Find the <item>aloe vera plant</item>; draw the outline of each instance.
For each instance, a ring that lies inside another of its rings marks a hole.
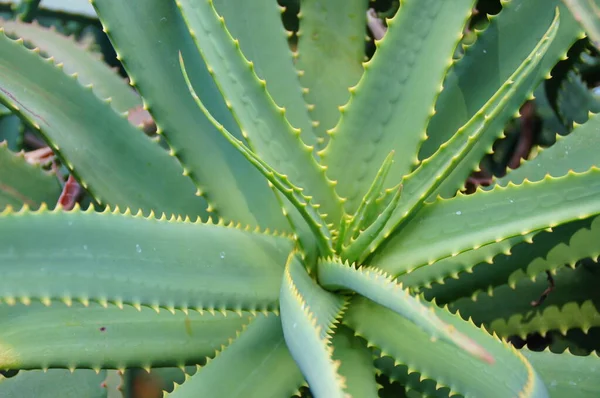
[[[553,0],[504,0],[502,9],[468,46],[461,39],[475,1],[405,0],[391,19],[373,57],[364,63],[368,1],[301,0],[297,53],[290,50],[277,1],[207,0],[93,0],[94,6],[136,92],[98,59],[60,35],[35,25],[6,21],[0,39],[0,101],[41,135],[62,163],[97,203],[86,209],[52,206],[58,192],[47,174],[0,147],[0,160],[12,175],[41,181],[21,186],[16,178],[1,181],[6,198],[0,222],[0,368],[5,370],[0,389],[1,396],[112,396],[119,391],[119,373],[131,368],[180,368],[187,374],[168,395],[174,397],[285,397],[300,393],[323,397],[377,397],[384,379],[396,382],[381,391],[402,396],[598,396],[599,357],[515,349],[508,337],[599,327],[596,263],[580,265],[579,260],[599,257],[600,173],[596,115],[492,185],[467,196],[459,190],[523,104],[583,32],[565,7]],[[168,149],[129,122],[142,105]],[[557,287],[542,303],[531,304],[546,289],[546,270]]]

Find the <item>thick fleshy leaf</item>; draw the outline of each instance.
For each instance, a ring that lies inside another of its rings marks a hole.
[[[187,89],[178,62],[179,52],[185,58],[192,82],[198,95],[204,100],[211,113],[234,134],[242,138],[235,122],[193,41],[174,1],[154,0],[130,0],[126,1],[94,0],[94,4],[109,36],[134,84],[144,97],[145,103],[157,124],[160,132],[167,140],[173,153],[181,163],[198,188],[198,192],[209,201],[210,209],[221,217],[248,225],[280,229],[289,228],[282,215],[275,197],[264,179],[221,135],[198,109]],[[242,192],[233,196],[232,192]]]
[[[8,36],[15,38],[21,38],[25,40],[26,45],[40,49],[45,56],[54,58],[55,62],[63,65],[63,71],[68,74],[77,74],[79,82],[85,86],[92,85],[94,93],[101,99],[111,98],[111,107],[120,112],[126,112],[131,109],[142,105],[142,100],[121,76],[120,76],[98,57],[85,49],[82,44],[77,43],[71,38],[66,37],[54,31],[36,24],[27,24],[14,21],[0,21],[0,25]]]
[[[523,279],[514,284],[500,286],[492,290],[490,295],[481,293],[471,298],[463,298],[449,305],[451,310],[459,310],[463,318],[470,318],[478,325],[484,324],[490,330],[502,337],[517,335],[524,338],[531,333],[540,333],[544,335],[550,330],[557,330],[565,334],[568,330],[576,328],[586,332],[592,327],[600,327],[600,294],[597,288],[600,278],[596,264],[592,266],[580,265],[574,270],[564,267],[557,270],[552,282],[554,286],[540,306],[533,307],[532,303],[538,301],[549,285],[545,273],[538,274],[535,280]]]
[[[207,396],[218,398],[253,397],[257,398],[270,397],[288,397],[294,394],[304,381],[303,376],[287,348],[283,335],[280,317],[270,313],[267,317],[259,315],[226,347],[197,372],[174,390],[168,397],[175,398],[191,398]]]
[[[572,172],[560,178],[547,177],[537,182],[526,182],[517,186],[497,187],[491,191],[479,191],[472,195],[461,195],[452,199],[442,199],[427,205],[403,228],[383,246],[381,252],[375,254],[372,264],[395,276],[459,253],[521,235],[557,226],[567,222],[585,218],[600,213],[600,169],[594,168],[580,174]]]
[[[523,350],[523,354],[532,364],[546,385],[551,396],[556,398],[563,397],[594,398],[600,396],[600,384],[597,382],[600,378],[600,359],[597,354],[592,354],[588,356],[575,356],[568,352],[558,353],[553,353],[549,351],[538,352]]]
[[[509,396],[548,397],[546,389],[531,366],[516,350],[481,330],[444,310],[434,307],[436,314],[445,322],[450,324],[485,348],[496,361],[492,364],[484,363],[457,347],[441,342],[432,342],[429,336],[408,320],[392,311],[361,297],[353,299],[343,319],[343,323],[354,329],[358,335],[365,338],[369,344],[380,348],[384,356],[390,356],[399,364],[405,364],[413,371],[417,371],[424,377],[436,380],[439,386],[448,386],[453,393],[468,396]]]
[[[282,11],[276,1],[266,0],[251,1],[243,0],[214,0],[213,3],[216,10],[225,20],[226,27],[234,38],[239,40],[241,50],[245,57],[254,64],[256,75],[266,82],[268,92],[272,96],[275,103],[286,109],[286,117],[293,126],[301,130],[301,139],[308,145],[314,145],[316,140],[306,102],[303,97],[303,92],[288,41],[288,34],[285,30],[282,23]]]
[[[345,104],[350,96],[349,88],[355,85],[359,80],[363,71],[362,63],[365,56],[365,30],[368,1],[360,0],[300,0],[300,6],[297,57],[297,66],[301,73],[301,82],[307,90],[305,97],[311,108],[311,116],[316,123],[315,132],[320,142],[318,147],[322,148],[327,144],[328,138],[327,131],[335,126],[340,116],[339,107]]]
[[[600,2],[596,0],[562,0],[567,6],[576,20],[580,23],[596,47],[600,48]]]
[[[469,338],[458,331],[452,326],[444,323],[429,307],[416,298],[412,296],[399,284],[395,282],[391,276],[375,269],[355,268],[347,264],[343,264],[332,260],[325,260],[320,262],[318,269],[319,282],[324,288],[336,290],[349,290],[357,293],[399,314],[415,324],[434,339],[439,339],[457,346],[474,356],[489,362],[494,360],[488,353]]]
[[[136,211],[142,209],[147,212],[151,210],[172,214],[196,216],[205,214],[206,202],[194,195],[195,189],[191,181],[182,174],[181,165],[158,145],[114,111],[108,103],[102,101],[89,89],[84,88],[75,77],[67,75],[50,60],[45,60],[35,52],[27,49],[20,42],[11,40],[1,33],[0,41],[0,99],[43,135],[84,187],[101,203],[129,207]]]
[[[27,162],[23,154],[16,154],[9,151],[5,142],[0,144],[0,209],[10,205],[14,208],[21,208],[24,204],[32,208],[38,208],[42,203],[55,204],[61,192],[61,188],[57,178],[53,175],[45,171],[38,166],[32,165]]]
[[[352,95],[342,114],[339,124],[332,130],[329,144],[321,153],[324,165],[328,167],[328,176],[339,183],[336,188],[341,197],[348,198],[344,208],[351,214],[355,211],[383,161],[391,150],[395,150],[396,162],[388,177],[388,187],[398,184],[403,176],[410,172],[416,161],[416,152],[425,137],[425,128],[432,114],[434,102],[461,35],[463,27],[470,14],[474,0],[458,0],[450,2],[442,2],[435,0],[408,0],[403,2],[396,16],[388,22],[388,30],[373,57],[365,66],[365,71],[360,81],[352,90]]]
[[[335,193],[332,182],[327,179],[324,169],[314,160],[312,148],[305,145],[300,138],[300,131],[292,127],[286,119],[285,110],[278,108],[266,90],[266,83],[256,76],[253,65],[241,53],[240,44],[231,37],[223,19],[218,16],[210,1],[176,0],[197,46],[238,122],[245,137],[254,151],[268,164],[279,172],[286,175],[293,184],[306,190],[306,194],[314,197],[315,203],[321,205],[324,213],[328,214],[329,222],[338,222],[341,216],[341,201]]]
[[[4,398],[20,398],[25,397],[48,398],[54,398],[58,397],[65,398],[114,398],[108,395],[108,390],[104,384],[107,377],[107,371],[101,371],[99,374],[92,370],[78,370],[72,373],[68,370],[58,369],[53,369],[45,372],[40,370],[24,371],[20,371],[16,376],[9,378],[4,378],[0,375],[0,395]]]
[[[0,369],[35,369],[52,367],[69,368],[113,368],[163,366],[179,366],[198,363],[206,356],[210,356],[249,321],[251,315],[245,314],[241,316],[231,312],[212,315],[208,313],[200,314],[194,311],[185,314],[180,311],[173,313],[162,311],[158,313],[145,307],[139,311],[127,305],[121,309],[112,306],[105,308],[98,304],[92,303],[87,307],[79,303],[74,303],[68,307],[61,303],[54,302],[47,307],[39,303],[7,305],[5,300],[0,306]]]
[[[436,112],[427,128],[428,139],[424,142],[419,155],[420,159],[428,158],[481,108],[508,78],[527,56],[536,43],[544,36],[550,23],[555,16],[556,6],[560,5],[560,0],[511,0],[502,2],[502,9],[499,14],[489,17],[489,24],[472,45],[466,48],[464,56],[450,68],[444,82],[444,88],[436,101]],[[541,72],[537,78],[538,83],[567,51],[572,44],[581,34],[581,30],[569,15],[565,7],[560,6],[560,26],[556,39],[544,59]],[[528,97],[526,92],[517,100],[518,106]],[[491,142],[487,142],[485,150],[493,141],[493,137]],[[537,85],[532,81],[533,88]]]
[[[481,137],[491,128],[498,123],[504,124],[508,102],[517,92],[528,88],[530,77],[537,73],[540,62],[555,37],[558,27],[558,16],[557,14],[547,32],[519,67],[479,111],[448,141],[440,146],[434,155],[423,161],[415,171],[402,179],[403,195],[392,215],[377,237],[373,239],[369,250],[365,250],[359,260],[363,260],[371,253],[404,221],[422,207],[426,199],[443,183],[448,183],[448,179],[458,163],[468,155]],[[463,179],[453,188],[456,189],[465,183]]]
[[[7,148],[13,152],[17,152],[21,149],[23,140],[24,127],[21,121],[18,116],[10,114],[9,112],[5,115],[0,115],[0,142],[6,142]]]
[[[341,315],[346,304],[346,300],[342,297],[323,290],[308,274],[296,256],[291,255],[286,266],[281,288],[280,305],[281,318],[285,340],[289,350],[308,383],[312,393],[317,396],[330,397],[346,397],[346,382],[339,372],[340,363],[332,359],[333,349],[330,342],[333,327]]]
[[[286,259],[293,246],[292,240],[243,230],[239,228],[185,221],[148,218],[115,213],[41,211],[37,213],[22,212],[18,213],[4,212],[0,226],[0,298],[6,302],[40,300],[44,302],[54,299],[69,303],[73,301],[109,303],[169,309],[248,310],[276,310],[281,279]]]

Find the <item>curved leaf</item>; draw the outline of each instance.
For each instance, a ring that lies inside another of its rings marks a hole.
[[[68,370],[52,369],[45,372],[40,370],[30,371],[21,371],[15,376],[10,378],[4,379],[0,375],[0,395],[4,398],[20,398],[25,397],[48,398],[79,398],[83,397],[90,398],[109,398],[107,389],[103,384],[107,376],[107,371],[101,371],[99,374],[92,370],[78,370],[72,373]]]
[[[339,374],[340,363],[332,359],[333,351],[330,340],[332,329],[337,319],[343,312],[346,302],[343,298],[323,290],[316,282],[311,279],[296,256],[291,255],[285,270],[280,295],[280,311],[284,337],[289,350],[308,383],[313,394],[318,396],[329,397],[346,397],[345,390],[346,386],[344,378]]]
[[[205,214],[206,206],[202,199],[195,196],[193,183],[182,174],[182,170],[176,160],[168,155],[162,148],[134,127],[123,117],[114,112],[110,105],[98,99],[91,90],[80,85],[74,77],[65,75],[51,60],[45,60],[35,52],[28,50],[19,42],[11,40],[3,32],[0,36],[0,100],[12,109],[40,132],[78,178],[82,184],[100,203],[129,207],[135,210],[153,211],[193,216]]]
[[[259,315],[226,347],[196,373],[175,389],[173,393],[166,396],[173,398],[193,398],[201,396],[208,396],[217,398],[254,397],[258,398],[271,397],[288,397],[295,393],[304,380],[301,373],[286,346],[281,325],[281,320],[277,315],[270,314],[266,317]]]

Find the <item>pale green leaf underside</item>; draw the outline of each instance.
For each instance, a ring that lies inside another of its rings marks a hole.
[[[51,212],[25,213],[4,213],[0,227],[0,300],[56,300],[123,304],[171,309],[189,309],[276,310],[281,278],[286,258],[293,246],[293,241],[282,237],[275,237],[231,227],[186,221],[168,221],[121,214],[86,212]]]
[[[339,364],[332,359],[332,349],[330,339],[331,330],[336,320],[341,314],[346,303],[343,297],[331,293],[324,290],[312,280],[296,256],[291,256],[286,267],[281,288],[280,301],[281,318],[285,340],[289,350],[309,385],[312,393],[318,396],[337,398],[345,397],[345,381],[338,372]]]
[[[279,209],[275,197],[260,174],[225,140],[212,124],[198,109],[188,90],[178,64],[179,51],[185,57],[192,83],[198,95],[203,98],[212,114],[234,134],[242,138],[236,123],[225,103],[192,39],[176,5],[173,1],[155,0],[143,0],[119,1],[95,0],[94,4],[108,34],[133,82],[139,90],[160,131],[166,138],[172,150],[196,185],[198,192],[206,198],[212,211],[221,217],[248,225],[280,229],[289,228]],[[136,24],[129,23],[133,19],[141,22]],[[232,191],[244,194],[231,195]]]
[[[40,167],[29,164],[27,162],[22,154],[15,154],[8,150],[6,144],[0,144],[0,209],[9,206],[16,208],[21,208],[24,204],[32,208],[37,208],[43,203],[54,204],[57,200],[60,194],[61,190],[60,184],[55,176],[41,169]]]
[[[596,47],[600,47],[600,3],[596,0],[562,0],[567,6],[576,20],[580,23]]]
[[[332,136],[328,145],[322,152],[323,163],[328,167],[328,176],[339,183],[336,188],[340,196],[348,199],[345,206],[347,212],[354,213],[383,161],[391,150],[395,150],[395,165],[390,172],[388,186],[398,184],[403,176],[410,172],[416,161],[416,152],[425,136],[425,128],[433,110],[433,105],[461,34],[463,26],[471,11],[473,0],[460,0],[449,2],[441,2],[437,0],[406,0],[393,19],[388,22],[388,30],[371,61],[366,64],[364,73],[360,81],[352,91],[352,96],[344,109],[339,123],[332,132]]]
[[[480,191],[472,195],[460,195],[454,199],[440,200],[426,205],[409,223],[387,242],[380,252],[375,255],[372,264],[395,276],[446,257],[516,236],[527,234],[600,213],[600,169],[593,168],[582,174],[571,173],[561,178],[547,177],[543,180],[536,182],[527,182],[518,186],[497,187],[492,191]]]
[[[288,350],[283,335],[280,318],[272,313],[267,316],[259,315],[240,334],[236,339],[206,365],[199,369],[197,373],[187,380],[172,393],[167,396],[173,398],[191,398],[200,397],[229,398],[245,398],[288,397],[293,395],[304,381],[302,374]]]
[[[379,347],[384,355],[389,356],[425,377],[436,380],[440,385],[449,387],[452,392],[471,397],[504,396],[516,397],[521,393],[528,397],[546,397],[545,389],[538,377],[516,351],[492,336],[442,309],[435,308],[436,313],[443,321],[452,325],[486,349],[495,360],[494,364],[484,363],[470,355],[460,348],[441,342],[432,342],[429,336],[405,318],[364,298],[358,298],[353,300],[342,321],[355,330],[358,335],[364,337],[369,343]]]
[[[218,13],[224,18],[227,28],[233,37],[239,40],[241,49],[245,57],[254,64],[255,70],[258,77],[266,82],[268,91],[276,104],[286,109],[286,117],[293,126],[301,130],[301,139],[308,145],[315,145],[316,139],[308,111],[308,107],[304,99],[297,71],[294,65],[294,59],[288,43],[288,34],[282,24],[282,11],[276,1],[266,0],[251,1],[243,0],[214,0],[214,6]]]
[[[77,73],[79,82],[83,85],[93,85],[93,91],[100,99],[111,98],[111,106],[119,112],[125,112],[142,104],[141,99],[122,77],[108,67],[98,55],[92,54],[84,48],[82,44],[77,43],[72,39],[51,30],[35,24],[27,24],[14,21],[1,21],[0,25],[7,35],[24,39],[26,43],[40,49],[48,57],[53,57],[56,63],[61,63],[65,73],[70,74]]]
[[[552,397],[564,397],[595,398],[600,395],[600,363],[600,359],[597,354],[592,354],[588,356],[576,356],[566,352],[558,354],[547,351],[539,352],[524,350],[523,354],[534,366],[547,386],[549,392]]]
[[[194,216],[204,214],[205,202],[194,195],[195,189],[191,181],[183,176],[181,166],[158,145],[133,126],[122,116],[113,111],[109,104],[102,101],[89,89],[84,88],[74,77],[68,76],[50,60],[45,60],[19,43],[0,34],[0,101],[8,105],[43,134],[76,175],[97,200],[104,204],[144,210]]]
[[[72,373],[68,370],[58,369],[53,369],[46,372],[40,370],[28,371],[21,371],[14,377],[5,379],[0,375],[0,395],[4,398],[21,398],[25,397],[46,398],[54,398],[58,397],[65,398],[115,398],[108,396],[108,389],[101,384],[107,379],[107,371],[101,371],[99,374],[92,370],[78,370]]]
[[[433,338],[440,339],[457,346],[474,356],[489,362],[493,360],[487,352],[470,339],[449,325],[440,320],[432,310],[418,299],[412,296],[401,285],[396,283],[389,275],[374,269],[355,268],[347,264],[342,264],[335,261],[325,260],[320,262],[318,269],[319,281],[323,287],[336,290],[351,290],[397,313],[415,324]]]
[[[61,303],[54,302],[48,307],[38,303],[9,305],[5,303],[0,304],[0,368],[36,369],[52,367],[69,368],[107,368],[179,366],[198,363],[208,356],[212,356],[217,349],[235,335],[249,321],[250,315],[246,314],[242,316],[230,312],[225,315],[218,313],[214,315],[192,311],[187,315],[180,311],[173,314],[166,311],[156,312],[145,307],[139,311],[126,305],[123,309],[113,307],[104,308],[92,302],[87,308],[77,302],[68,307]]]
[[[239,42],[235,42],[226,28],[225,23],[218,15],[209,1],[177,0],[178,4],[197,46],[223,95],[230,105],[243,133],[248,140],[251,147],[265,162],[279,172],[286,175],[292,183],[305,189],[307,194],[315,198],[315,202],[321,205],[324,213],[328,214],[331,221],[338,221],[341,215],[341,204],[323,170],[314,159],[312,149],[301,142],[299,130],[295,130],[286,119],[284,110],[277,107],[266,90],[266,83],[258,79],[251,64],[241,52]]]
[[[297,67],[301,74],[300,82],[308,90],[305,96],[306,102],[311,105],[311,117],[316,122],[315,133],[319,140],[318,148],[323,148],[328,141],[327,131],[335,126],[340,116],[339,107],[345,104],[350,96],[349,88],[358,82],[363,72],[362,62],[365,56],[365,31],[368,0],[300,0],[300,6],[297,57]]]

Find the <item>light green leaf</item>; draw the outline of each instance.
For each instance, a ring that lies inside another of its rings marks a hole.
[[[564,4],[569,8],[574,17],[581,25],[585,30],[596,47],[600,48],[600,3],[596,0],[563,0]]]
[[[344,298],[325,291],[309,276],[296,256],[291,255],[285,269],[280,296],[280,310],[284,336],[288,348],[307,381],[313,394],[320,397],[345,397],[346,382],[338,371],[340,364],[332,359],[333,349],[330,342],[332,330],[336,321],[342,315],[346,302]]]
[[[325,260],[320,262],[318,269],[319,282],[324,288],[336,290],[349,290],[357,293],[399,314],[415,324],[434,339],[440,339],[457,346],[472,355],[487,362],[493,362],[493,358],[483,349],[470,339],[451,326],[446,324],[438,318],[432,310],[418,299],[412,296],[401,285],[394,282],[391,276],[375,269],[355,268],[347,264],[342,264],[333,260]]]
[[[45,302],[53,300],[107,303],[168,309],[249,310],[276,310],[281,278],[286,258],[294,245],[291,240],[236,228],[195,222],[148,218],[115,213],[41,211],[37,213],[22,212],[18,213],[4,212],[0,226],[0,298],[7,302],[38,300]]]
[[[0,144],[0,209],[9,206],[16,208],[20,208],[24,205],[34,208],[39,208],[42,203],[48,203],[54,206],[61,192],[61,188],[56,176],[45,171],[38,166],[28,164],[22,153],[18,154],[12,153],[7,147],[6,142]]]
[[[311,116],[316,123],[315,132],[320,141],[319,148],[323,148],[327,144],[328,138],[327,131],[335,126],[340,116],[339,107],[345,104],[350,96],[349,88],[358,82],[363,72],[362,63],[365,57],[365,30],[368,1],[362,0],[300,0],[300,6],[297,57],[297,66],[301,73],[301,81],[307,92],[305,96],[306,100],[311,106]]]
[[[239,130],[192,39],[176,5],[173,1],[155,0],[132,0],[124,1],[94,0],[94,4],[108,34],[133,82],[144,97],[145,103],[157,123],[159,131],[167,140],[173,152],[194,182],[200,194],[208,201],[211,210],[221,217],[248,225],[281,229],[290,228],[282,215],[275,197],[260,174],[226,141],[197,107],[188,91],[178,63],[179,51],[184,55],[196,93],[204,100],[212,114],[234,134],[241,138]],[[150,24],[154,29],[146,29]],[[140,21],[132,24],[131,20]],[[233,191],[241,194],[232,195]]]
[[[56,64],[63,64],[63,71],[70,75],[76,73],[80,83],[85,86],[92,85],[94,93],[101,99],[111,98],[111,106],[119,112],[125,112],[142,105],[142,100],[121,76],[120,76],[98,57],[85,49],[82,44],[76,42],[71,38],[66,37],[54,31],[36,24],[27,24],[14,21],[0,21],[0,25],[9,37],[24,39],[27,45],[40,49],[46,57],[53,57]]]
[[[226,347],[204,366],[200,368],[196,374],[190,377],[180,386],[176,387],[175,391],[167,396],[171,398],[192,398],[204,396],[219,398],[230,398],[241,397],[245,398],[286,397],[293,395],[304,381],[303,376],[287,348],[283,335],[280,317],[270,313],[267,317],[259,315]]]
[[[108,371],[101,371],[99,374],[92,370],[78,370],[72,373],[68,370],[58,369],[52,369],[45,372],[40,370],[26,371],[20,371],[16,376],[9,378],[4,378],[0,375],[0,395],[4,398],[21,398],[25,397],[46,398],[54,398],[58,397],[65,398],[109,398],[107,388],[102,386],[107,376]]]
[[[569,352],[557,353],[553,353],[549,351],[537,352],[527,350],[523,350],[523,354],[533,365],[548,388],[551,397],[565,397],[594,398],[600,395],[600,385],[598,381],[600,378],[600,359],[597,354],[592,354],[586,357],[573,355]]]
[[[243,55],[240,50],[240,44],[231,37],[222,19],[216,13],[209,1],[176,0],[180,8],[196,44],[225,98],[229,103],[244,135],[253,151],[274,169],[287,176],[292,183],[305,189],[307,194],[313,196],[316,203],[322,206],[323,212],[327,214],[329,222],[338,222],[341,216],[341,201],[334,192],[333,183],[326,178],[324,169],[314,160],[312,148],[305,145],[300,138],[300,131],[291,126],[285,116],[285,110],[278,108],[266,90],[266,83],[258,79],[254,71],[254,67]]]
[[[571,173],[559,178],[548,177],[538,182],[526,182],[518,186],[497,187],[491,191],[479,191],[472,195],[460,195],[452,199],[440,200],[426,205],[409,223],[387,242],[380,252],[376,252],[371,264],[395,276],[450,256],[517,236],[557,226],[567,222],[585,218],[600,213],[600,169],[593,168],[583,174]]]
[[[134,127],[123,117],[114,112],[110,105],[97,98],[90,89],[84,88],[74,77],[65,75],[51,60],[45,60],[34,52],[26,49],[23,45],[0,33],[0,100],[43,134],[47,140],[88,191],[101,203],[144,210],[194,216],[205,214],[206,205],[202,199],[194,196],[194,187],[191,181],[183,176],[181,166],[158,145]]]
[[[456,346],[440,342],[432,342],[429,335],[407,319],[364,298],[360,297],[353,300],[343,319],[343,323],[354,329],[357,335],[365,338],[369,344],[380,348],[383,355],[392,357],[399,364],[406,364],[412,372],[417,371],[424,377],[436,380],[439,386],[447,386],[455,394],[480,397],[497,396],[515,397],[520,395],[530,397],[547,397],[545,387],[529,363],[513,348],[503,343],[490,335],[444,310],[433,307],[437,316],[463,333],[487,350],[496,361],[492,364],[483,363]]]
[[[294,62],[293,56],[288,43],[288,34],[285,30],[282,23],[282,10],[276,1],[266,0],[251,1],[243,0],[214,0],[213,4],[218,13],[223,16],[227,28],[233,37],[239,40],[241,51],[248,60],[253,62],[257,76],[266,82],[267,88],[275,103],[286,109],[286,116],[290,123],[301,130],[301,139],[308,145],[313,145],[317,142],[308,111],[308,106],[304,100],[302,89]]]
[[[337,193],[347,199],[345,210],[351,214],[355,211],[384,159],[391,150],[395,150],[395,164],[388,177],[388,187],[398,184],[403,176],[410,172],[416,161],[416,152],[425,137],[425,128],[432,114],[435,99],[440,90],[444,75],[451,62],[455,48],[461,36],[463,27],[470,14],[474,0],[460,0],[441,2],[437,0],[405,0],[394,18],[388,22],[388,30],[373,57],[365,66],[365,71],[359,83],[353,88],[350,100],[343,109],[340,121],[332,131],[329,144],[321,153],[324,165],[328,167],[328,176],[338,182]]]
[[[232,312],[212,315],[208,313],[200,314],[194,311],[186,315],[180,311],[173,313],[162,311],[158,313],[145,307],[139,311],[126,305],[123,309],[112,307],[105,308],[92,302],[88,307],[75,302],[70,307],[54,302],[48,307],[38,303],[9,305],[0,304],[0,369],[35,369],[52,367],[71,368],[113,368],[163,366],[181,366],[187,363],[197,363],[210,356],[249,322],[250,314],[239,316]]]
[[[340,362],[339,373],[346,381],[347,386],[346,390],[352,397],[361,398],[378,398],[378,387],[375,377],[375,368],[373,362],[373,352],[366,346],[365,341],[355,336],[352,330],[342,325],[337,328],[331,339],[333,347],[333,360]]]

